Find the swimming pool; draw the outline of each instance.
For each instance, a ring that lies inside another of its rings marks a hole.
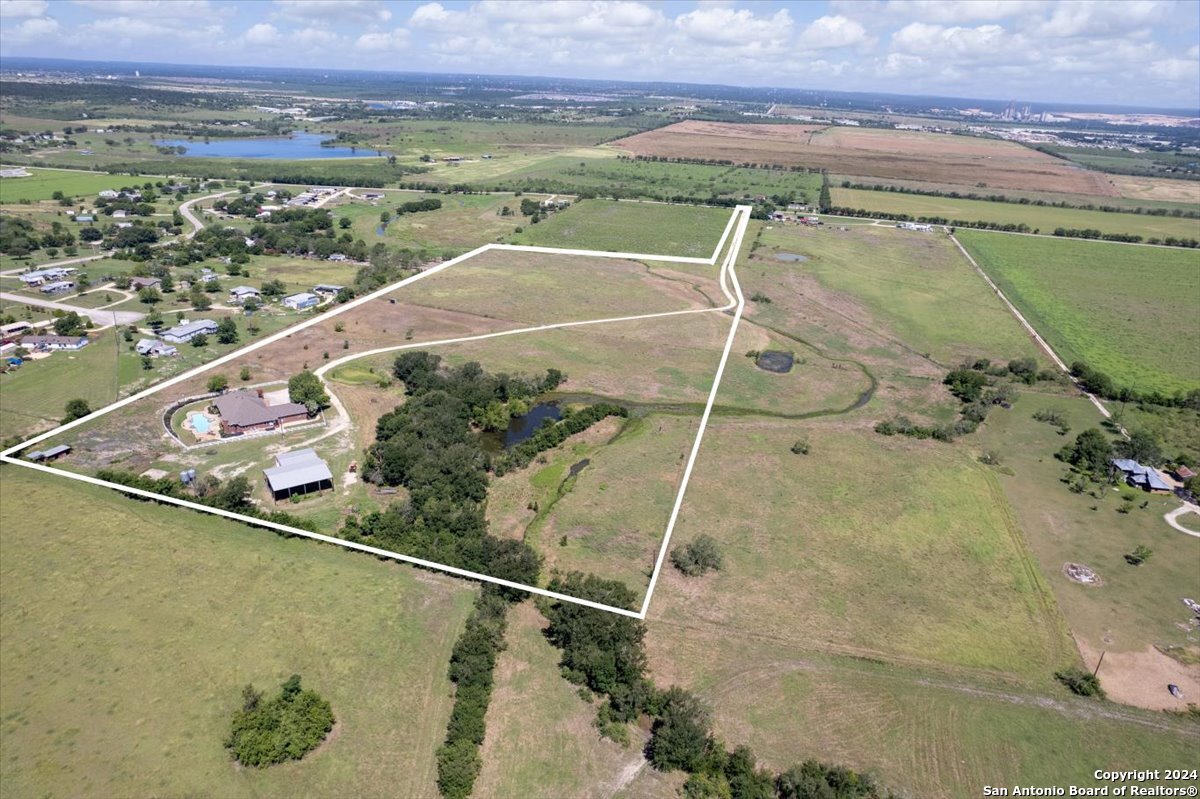
[[[210,429],[210,421],[204,414],[198,413],[193,413],[189,415],[189,421],[190,425],[195,432],[202,435],[208,433]]]

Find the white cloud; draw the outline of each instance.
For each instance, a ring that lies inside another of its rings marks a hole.
[[[241,37],[245,44],[258,47],[274,45],[282,39],[279,30],[273,25],[269,23],[257,23],[248,29]]]
[[[183,19],[188,17],[199,18],[203,15],[225,14],[212,6],[208,0],[74,0],[74,4],[109,16],[140,18],[156,18]]]
[[[48,2],[44,0],[0,0],[0,19],[7,19],[42,16],[48,8]]]
[[[872,39],[860,23],[841,15],[820,17],[808,25],[798,38],[798,44],[807,49],[829,49],[867,44]]]
[[[750,47],[763,42],[778,42],[790,37],[793,22],[787,10],[783,8],[770,17],[759,17],[747,8],[735,9],[717,6],[698,9],[675,18],[675,26],[690,40],[703,44]]]
[[[404,28],[397,28],[389,32],[370,32],[360,35],[354,45],[356,49],[371,53],[388,52],[404,49],[409,45],[410,32]]]
[[[892,47],[898,51],[916,55],[927,56],[937,59],[953,56],[984,57],[999,54],[1004,46],[1007,33],[1003,26],[992,24],[984,25],[973,28],[961,27],[946,27],[918,22],[913,22],[892,35]]]
[[[23,20],[20,24],[14,25],[10,24],[0,25],[0,39],[8,46],[47,41],[56,35],[59,29],[59,23],[52,17],[35,17]]]
[[[321,21],[349,21],[360,24],[385,23],[391,19],[392,13],[378,0],[274,0],[272,17],[304,24]]]

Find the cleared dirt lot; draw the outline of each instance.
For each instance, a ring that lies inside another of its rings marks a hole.
[[[1107,176],[1078,167],[1014,143],[963,136],[847,127],[824,128],[808,125],[762,125],[688,121],[618,140],[614,145],[636,155],[729,160],[735,162],[819,168],[838,173],[954,184],[1113,196],[1119,193]]]

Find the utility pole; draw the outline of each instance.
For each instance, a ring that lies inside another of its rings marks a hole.
[[[1107,650],[1103,650],[1099,660],[1093,672],[1093,677],[1096,677],[1103,660]]]

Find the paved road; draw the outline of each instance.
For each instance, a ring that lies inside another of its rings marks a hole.
[[[53,310],[72,311],[91,318],[94,323],[101,327],[107,327],[115,323],[119,325],[128,325],[139,321],[145,317],[145,313],[129,311],[117,311],[87,308],[71,305],[67,303],[41,299],[4,292],[0,292],[0,298],[29,305]]]

